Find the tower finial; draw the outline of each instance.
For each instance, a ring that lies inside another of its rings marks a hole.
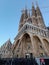
[[[32,6],[34,6],[34,3],[32,1]]]
[[[27,10],[27,5],[25,5],[25,10]]]
[[[25,11],[25,9],[22,9],[21,12],[24,13]]]
[[[32,15],[35,15],[35,7],[33,1],[32,4]]]
[[[36,1],[36,6],[38,6],[38,1]]]

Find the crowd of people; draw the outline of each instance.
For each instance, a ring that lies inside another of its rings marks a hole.
[[[36,61],[34,60],[36,59],[28,59],[24,58],[26,59],[22,58],[17,59],[19,58],[13,58],[11,59],[0,59],[0,65],[38,65]]]

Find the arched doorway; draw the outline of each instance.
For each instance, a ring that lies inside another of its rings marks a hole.
[[[29,34],[25,33],[22,38],[21,42],[22,46],[22,51],[21,49],[22,53],[20,53],[24,55],[22,56],[28,58],[32,56],[33,52],[32,51],[32,46],[31,39]]]
[[[35,55],[39,57],[40,57],[43,56],[41,57],[45,56],[45,51],[41,41],[39,37],[37,36],[33,36],[33,40],[35,41],[33,41],[35,48],[36,54]]]
[[[49,52],[49,42],[45,39],[43,39],[43,43],[44,43],[46,50],[47,48],[48,54]]]

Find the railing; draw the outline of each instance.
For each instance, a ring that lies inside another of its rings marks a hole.
[[[48,30],[47,29],[43,29],[41,28],[28,23],[25,23],[18,33],[19,34],[15,37],[18,38],[23,32],[27,31],[33,33],[38,34],[44,37],[48,37]]]

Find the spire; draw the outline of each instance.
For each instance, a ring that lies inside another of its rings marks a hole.
[[[39,6],[38,7],[38,2],[36,0],[36,13],[38,16],[42,16]]]
[[[20,23],[23,22],[24,18],[24,10],[23,8],[20,20]]]
[[[34,3],[32,1],[32,5],[34,8]]]
[[[35,16],[35,10],[34,3],[32,3],[32,15]]]
[[[38,2],[36,0],[36,5],[38,8]]]
[[[30,16],[30,9],[28,12],[28,19]]]
[[[6,44],[12,44],[10,38],[6,41]]]
[[[42,14],[38,5],[38,2],[36,2],[36,13],[38,22],[38,26],[44,28],[45,28],[44,20],[43,19]]]
[[[18,30],[20,30],[20,29],[23,25],[24,17],[24,10],[23,8],[22,12],[19,25],[19,29]]]
[[[26,6],[25,5],[25,9],[22,10],[22,14],[20,20],[19,29],[20,31],[20,29],[24,24],[24,20],[28,18],[28,11]]]
[[[24,19],[27,19],[28,17],[28,13],[27,6],[25,6],[24,15]]]

